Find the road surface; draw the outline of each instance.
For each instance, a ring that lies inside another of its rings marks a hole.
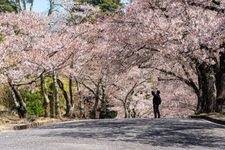
[[[0,149],[3,150],[187,150],[185,149],[202,150],[212,149],[219,150],[225,150],[225,126],[216,124],[203,120],[181,119],[137,119],[123,120],[97,120],[77,121],[61,123],[39,127],[39,128],[16,131],[6,131],[0,132]]]

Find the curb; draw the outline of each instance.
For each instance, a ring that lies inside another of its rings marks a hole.
[[[58,120],[56,121],[52,121],[40,122],[36,122],[24,124],[11,125],[0,129],[0,133],[1,131],[10,130],[22,130],[32,128],[36,128],[40,126],[45,125],[56,123],[63,122],[67,120],[60,121]]]
[[[205,115],[197,116],[193,116],[195,115],[191,116],[190,117],[190,118],[195,119],[202,119],[215,123],[222,125],[225,125],[225,121],[223,120],[216,119]]]
[[[53,122],[44,122],[46,123],[34,122],[36,123],[24,124],[13,126],[13,130],[21,130],[26,129],[33,128],[46,124],[51,123]]]

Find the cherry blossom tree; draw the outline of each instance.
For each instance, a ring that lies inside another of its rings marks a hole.
[[[113,35],[110,42],[111,55],[113,55],[116,60],[115,62],[122,64],[121,68],[129,68],[133,66],[137,66],[140,68],[152,68],[166,74],[168,79],[178,79],[193,89],[198,98],[197,113],[208,112],[213,112],[217,110],[217,107],[220,102],[224,103],[224,83],[219,81],[223,81],[223,62],[222,57],[224,53],[224,13],[225,5],[223,2],[217,3],[207,0],[201,1],[186,0],[186,1],[177,0],[173,1],[169,0],[159,0],[155,1],[151,0],[146,0],[136,1],[134,0],[126,11],[125,15],[114,18],[105,22],[109,24],[107,31],[109,35]]]
[[[98,53],[94,52],[93,54],[92,52],[92,57],[83,65],[82,70],[77,78],[77,80],[94,98],[94,104],[91,111],[91,118],[98,118],[97,113],[98,109],[100,113],[100,116],[103,116],[102,113],[107,113],[109,106],[109,90],[112,85],[112,80],[109,78],[111,78],[108,72],[108,69],[104,67],[107,64],[103,64],[104,60],[104,58],[102,58],[100,53]]]
[[[4,83],[8,83],[11,88],[15,104],[18,110],[20,118],[21,117],[25,117],[26,107],[21,95],[16,87],[17,86],[19,86],[19,84],[24,84],[21,82],[28,82],[32,83],[34,78],[39,74],[39,71],[37,71],[37,67],[32,66],[26,59],[27,51],[29,49],[30,45],[30,36],[29,32],[32,32],[32,29],[29,31],[26,29],[35,25],[35,20],[32,20],[32,18],[28,18],[28,16],[24,15],[23,21],[22,19],[22,15],[17,17],[16,18],[14,13],[10,14],[2,14],[0,15],[1,19],[1,25],[0,30],[3,39],[0,45],[1,45],[2,60],[1,61],[1,73],[2,77],[1,82]],[[24,22],[26,19],[30,21],[25,28],[25,22]],[[29,17],[33,17],[35,16],[30,15]]]
[[[40,78],[41,80],[41,88],[45,102],[44,106],[46,110],[46,116],[48,116],[47,108],[49,108],[49,99],[46,91],[45,76],[51,76],[53,80],[53,98],[51,108],[52,117],[60,116],[59,103],[57,87],[57,82],[61,90],[65,91],[59,77],[59,73],[73,62],[75,68],[80,65],[75,63],[80,61],[84,58],[90,47],[87,39],[89,38],[88,33],[93,30],[93,25],[89,23],[85,23],[76,26],[68,25],[69,15],[65,14],[54,14],[50,16],[46,16],[30,12],[23,12],[19,14],[1,14],[1,26],[0,31],[2,39],[1,42],[1,54],[2,52],[1,67],[2,83],[8,81],[7,78],[10,78],[10,85],[22,85],[32,83],[36,81]],[[66,98],[67,106],[69,107],[69,100]],[[67,108],[67,113],[71,109]]]
[[[121,77],[117,79],[118,81],[114,83],[117,89],[113,94],[113,97],[121,102],[124,110],[124,116],[125,118],[129,118],[133,117],[134,118],[139,117],[141,112],[137,112],[136,108],[139,102],[140,104],[141,102],[141,98],[137,96],[140,94],[147,95],[147,89],[150,91],[146,86],[148,84],[148,80],[150,79],[145,79],[145,78],[142,71],[144,71],[136,67],[134,67],[126,73],[120,76]],[[150,84],[147,86],[150,87]]]

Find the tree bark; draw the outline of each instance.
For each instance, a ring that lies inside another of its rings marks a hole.
[[[222,113],[223,110],[222,109],[225,102],[225,73],[221,70],[217,75],[217,101],[216,99],[217,105],[216,112]]]
[[[95,95],[95,101],[94,106],[92,112],[92,117],[93,119],[97,119],[97,115],[98,107],[100,99],[101,91],[102,78],[100,78],[98,82],[95,86],[96,86],[96,91],[94,95]]]
[[[33,9],[34,0],[31,0],[30,3],[30,11],[34,10]]]
[[[202,64],[198,66],[199,76],[199,87],[198,102],[197,113],[206,113],[215,112],[216,110],[216,99],[217,93],[216,82],[216,78],[215,67],[211,65],[203,64]]]
[[[16,108],[18,112],[19,118],[25,118],[26,116],[26,111],[27,113],[26,106],[26,105],[24,101],[22,96],[19,91],[11,82],[10,80],[9,83],[9,84],[11,92],[13,96],[14,102],[16,106]]]
[[[128,111],[126,105],[126,103],[123,103],[124,111],[124,118],[128,118]]]
[[[55,117],[60,118],[61,116],[60,109],[59,100],[57,86],[57,76],[55,70],[53,70],[52,79],[53,77],[53,100],[55,103]]]
[[[85,106],[83,98],[82,93],[80,90],[79,83],[77,79],[75,77],[76,87],[77,93],[79,101],[79,118],[85,118],[85,111],[84,110]]]
[[[70,109],[70,117],[72,117],[74,113],[74,109],[75,105],[73,97],[73,88],[72,90],[73,84],[73,79],[71,75],[70,74],[69,81],[69,95],[71,108]]]
[[[16,4],[17,12],[21,12],[22,10],[21,4],[21,0],[16,0]]]
[[[19,111],[20,106],[19,103],[17,101],[16,95],[15,94],[11,86],[9,86],[11,94],[12,94],[14,104],[18,113],[18,114],[20,118]]]
[[[24,0],[22,0],[23,10],[26,10],[26,1]]]
[[[49,0],[49,7],[48,16],[52,14],[54,9],[55,4],[55,0]]]
[[[100,98],[99,99],[100,93],[100,85],[102,80],[100,79],[97,85],[96,85],[95,100],[95,101],[91,115],[92,119],[97,119],[97,114],[98,106]]]
[[[69,117],[70,115],[71,106],[70,102],[69,97],[64,87],[64,85],[60,79],[57,79],[57,81],[58,85],[62,92],[65,100],[66,102],[66,112],[65,116]]]
[[[105,90],[103,85],[101,85],[101,105],[99,118],[102,119],[107,118],[108,105],[108,101],[107,97],[105,93]]]
[[[92,110],[91,117],[93,119],[97,119],[97,112],[99,101],[99,97],[97,96],[95,96],[95,102]]]
[[[220,113],[222,113],[223,106],[225,102],[225,55],[224,51],[222,51],[218,54],[220,55],[219,58],[219,70],[216,77],[217,77],[217,83],[216,81],[217,87],[217,107],[216,111]]]
[[[45,117],[49,117],[50,115],[49,108],[50,110],[50,104],[49,106],[50,101],[48,96],[47,89],[45,81],[44,73],[43,75],[42,73],[41,78],[41,92],[44,99],[44,101],[43,106],[45,111],[44,114]]]
[[[83,82],[81,84],[86,88],[94,95],[95,99],[94,105],[90,114],[90,117],[93,119],[97,119],[97,115],[98,107],[100,99],[101,91],[100,92],[100,87],[102,80],[103,79],[99,79],[97,83],[93,83],[95,84],[95,89],[92,89]]]

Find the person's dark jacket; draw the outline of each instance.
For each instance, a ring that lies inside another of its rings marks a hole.
[[[161,103],[161,99],[159,95],[155,95],[153,98],[153,105],[160,105]]]

